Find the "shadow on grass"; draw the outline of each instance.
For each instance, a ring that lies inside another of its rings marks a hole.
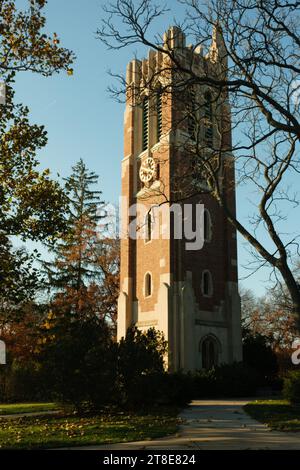
[[[160,413],[141,414],[137,413],[104,413],[92,416],[65,415],[30,417],[20,417],[12,422],[4,417],[0,419],[0,449],[43,449],[63,447],[98,445],[111,443],[146,440],[165,436],[173,434],[177,431],[179,422],[176,409],[164,410]]]
[[[258,400],[244,406],[244,410],[254,419],[267,425],[272,429],[281,431],[292,432],[300,432],[300,406],[296,405],[293,405],[287,401],[283,400]]]

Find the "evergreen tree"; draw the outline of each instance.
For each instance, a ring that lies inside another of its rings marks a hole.
[[[65,183],[65,188],[68,195],[70,207],[69,210],[69,220],[71,228],[74,226],[74,222],[80,221],[87,219],[96,224],[103,216],[99,214],[99,207],[105,203],[101,199],[102,191],[92,189],[92,187],[98,184],[99,177],[92,170],[90,172],[81,158],[76,165],[72,167],[73,172],[69,177],[64,179]]]
[[[44,263],[48,277],[48,285],[53,294],[51,301],[51,317],[55,324],[59,318],[86,319],[96,317],[106,320],[113,327],[116,322],[116,310],[119,285],[119,241],[117,237],[112,237],[108,234],[106,213],[103,209],[104,203],[101,198],[102,192],[94,188],[98,181],[98,176],[93,172],[89,171],[81,159],[72,169],[72,174],[65,181],[65,189],[68,199],[68,211],[66,216],[68,229],[59,242],[52,249],[54,256],[54,261]]]
[[[73,172],[69,177],[64,179],[65,183],[65,188],[68,199],[68,211],[66,216],[68,229],[61,241],[56,244],[52,251],[55,257],[54,262],[50,262],[44,263],[49,277],[49,286],[59,291],[64,290],[68,287],[77,291],[85,287],[96,278],[95,265],[95,246],[97,243],[97,224],[104,215],[99,215],[99,209],[104,203],[101,199],[101,191],[92,189],[92,186],[97,184],[98,180],[98,176],[93,172],[89,171],[82,159],[76,165],[72,167]]]

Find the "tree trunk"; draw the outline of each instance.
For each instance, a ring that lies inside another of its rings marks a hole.
[[[292,310],[295,317],[296,327],[300,335],[300,286],[295,278],[295,277],[287,265],[278,268],[284,280],[291,297],[292,305]]]

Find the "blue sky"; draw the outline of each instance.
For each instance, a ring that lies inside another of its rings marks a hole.
[[[108,70],[123,73],[136,48],[127,49],[117,52],[108,51],[95,37],[95,33],[100,23],[102,12],[101,7],[105,2],[101,0],[49,0],[47,7],[47,31],[57,33],[61,40],[62,45],[73,50],[77,57],[74,67],[74,74],[71,78],[64,73],[48,78],[27,73],[19,74],[16,82],[17,98],[31,109],[32,122],[45,125],[48,132],[49,141],[47,147],[40,152],[39,157],[42,168],[49,168],[54,176],[58,173],[62,176],[70,175],[70,168],[82,157],[89,168],[99,174],[104,200],[117,203],[120,192],[120,165],[123,153],[123,106],[113,100],[108,94],[107,89],[111,82]],[[264,269],[242,283],[253,290],[259,295],[263,294],[268,274]],[[181,13],[174,1],[167,0],[173,11],[165,18],[157,21],[157,32],[162,33],[171,24],[174,16],[178,19]],[[246,214],[251,204],[251,196],[243,189],[238,195],[238,208],[241,215]],[[239,256],[240,278],[250,273],[242,267],[250,260],[243,243],[239,243]],[[17,0],[17,4],[24,4],[24,0]],[[293,229],[298,229],[298,218]],[[139,48],[138,52],[143,51],[146,55],[146,49]]]

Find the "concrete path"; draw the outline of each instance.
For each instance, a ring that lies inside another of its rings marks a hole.
[[[137,450],[141,449],[152,450],[219,450],[223,449],[232,450],[263,449],[300,449],[300,433],[286,433],[271,431],[264,425],[259,423],[248,416],[241,407],[251,400],[202,400],[192,402],[190,406],[183,411],[180,416],[184,421],[177,435],[156,440],[96,446],[78,447],[72,449],[89,450]]]

